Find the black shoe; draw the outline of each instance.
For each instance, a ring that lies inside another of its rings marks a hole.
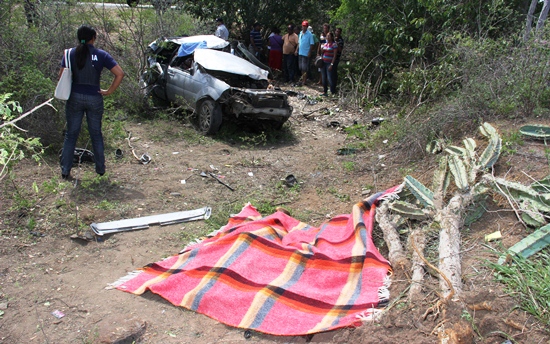
[[[70,175],[68,174],[61,174],[61,178],[64,180],[68,180]]]

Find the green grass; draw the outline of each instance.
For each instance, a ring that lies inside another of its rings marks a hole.
[[[523,139],[521,135],[518,131],[513,131],[511,132],[504,133],[501,135],[502,141],[502,155],[511,155],[516,153],[518,147],[523,145],[524,143]]]
[[[516,256],[509,265],[499,265],[491,262],[490,265],[495,271],[494,277],[499,282],[503,283],[505,286],[504,290],[518,301],[521,309],[532,315],[546,326],[550,326],[550,250],[548,248],[526,259]]]

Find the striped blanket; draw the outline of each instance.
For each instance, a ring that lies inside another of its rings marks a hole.
[[[354,205],[351,214],[337,216],[316,228],[299,221],[280,211],[263,218],[253,206],[247,205],[212,237],[187,247],[179,254],[147,266],[115,283],[117,289],[139,295],[149,290],[163,297],[175,305],[202,313],[228,325],[276,335],[305,335],[344,327],[360,325],[361,321],[371,318],[376,311],[388,301],[389,295],[388,291],[390,267],[389,262],[380,255],[371,238],[375,208],[381,198],[390,197],[398,190],[397,186]]]

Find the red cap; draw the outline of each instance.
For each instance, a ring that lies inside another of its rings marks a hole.
[[[302,26],[304,26],[308,27],[309,25],[309,24],[307,20],[306,20],[302,22]]]

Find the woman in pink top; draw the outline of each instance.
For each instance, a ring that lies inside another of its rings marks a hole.
[[[323,61],[323,67],[321,68],[322,80],[324,91],[323,96],[327,96],[328,87],[330,86],[331,95],[335,95],[336,91],[336,80],[335,75],[333,71],[333,66],[335,62],[337,56],[338,46],[334,40],[334,36],[332,32],[329,32],[326,36],[327,42],[322,45],[321,49]]]

